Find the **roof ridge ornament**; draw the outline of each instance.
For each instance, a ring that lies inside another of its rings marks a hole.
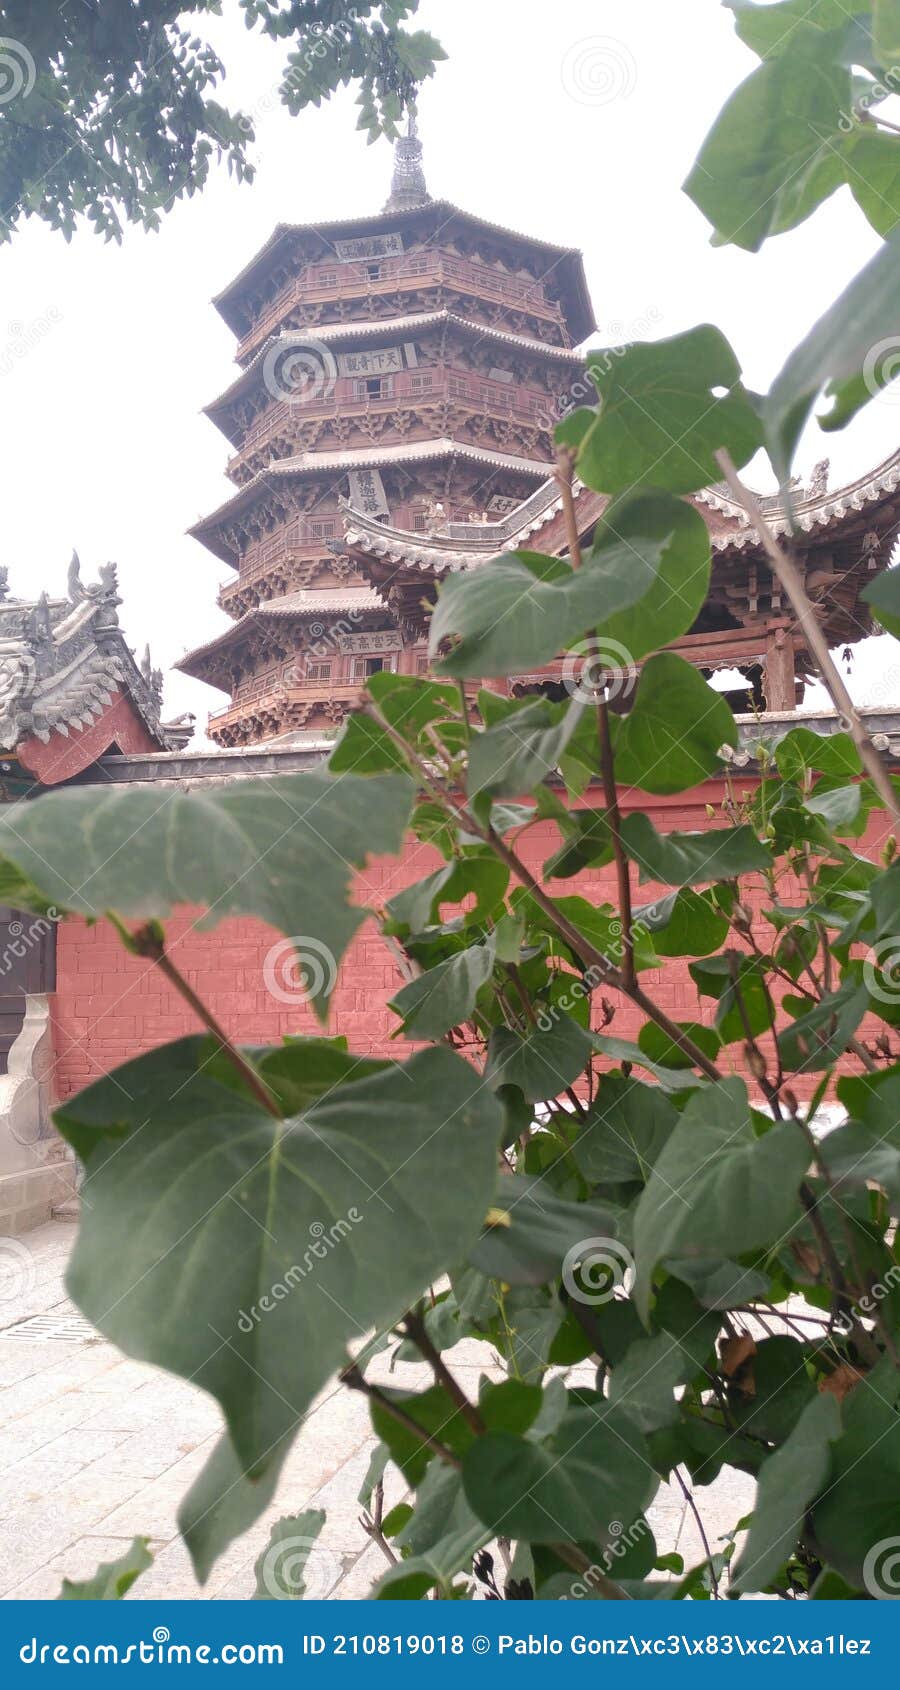
[[[394,144],[394,164],[390,195],[383,208],[384,214],[422,207],[432,201],[427,189],[422,161],[423,157],[422,143],[418,136],[415,111],[409,110],[406,135],[399,135]]]

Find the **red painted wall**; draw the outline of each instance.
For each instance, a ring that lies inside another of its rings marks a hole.
[[[152,964],[129,956],[106,921],[93,927],[74,921],[63,923],[58,936],[57,991],[54,1004],[55,1094],[60,1099],[71,1095],[91,1079],[146,1050],[199,1029],[194,1016]],[[276,1042],[284,1033],[318,1030],[310,1009],[289,994],[279,1002],[265,984],[265,959],[282,937],[258,921],[229,919],[210,931],[198,931],[190,912],[181,912],[167,924],[173,959],[231,1036],[243,1043]],[[363,927],[341,967],[333,998],[329,1032],[346,1034],[352,1048],[360,1053],[401,1056],[408,1045],[389,1036],[398,1023],[386,1006],[403,982],[392,957],[371,921]],[[405,885],[432,871],[440,859],[427,847],[414,846],[400,859],[376,860],[358,878],[354,895],[357,902],[379,906]],[[711,1021],[716,1005],[699,997],[684,960],[669,961],[664,970],[641,973],[642,984],[673,1019]],[[722,803],[722,782],[711,782],[690,796],[651,800],[650,813],[661,831],[708,827],[706,805]],[[614,873],[608,868],[552,884],[558,895],[580,893],[598,902],[615,901]],[[558,843],[557,830],[548,822],[526,834],[519,847],[526,862],[536,871]],[[617,993],[607,990],[602,994],[616,1007],[610,1031],[621,1038],[634,1036],[641,1019]],[[877,811],[865,840],[856,848],[875,858],[890,828]],[[649,903],[660,889],[650,884],[637,889],[636,903]],[[793,1089],[808,1096],[814,1082],[801,1079]],[[772,927],[761,922],[760,943],[771,941]],[[740,1046],[731,1046],[731,1060],[738,1064]],[[789,903],[794,895],[786,884],[781,895]],[[645,800],[636,793],[634,808],[644,808]]]

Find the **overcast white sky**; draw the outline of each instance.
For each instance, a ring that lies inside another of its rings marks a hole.
[[[178,205],[157,234],[130,231],[122,247],[104,246],[86,226],[70,244],[32,221],[0,253],[0,451],[4,488],[0,555],[18,597],[63,591],[72,546],[79,548],[86,580],[109,558],[119,563],[124,625],[139,654],[149,638],[155,664],[165,668],[228,622],[215,605],[216,585],[230,573],[184,531],[228,496],[226,440],[199,412],[232,378],[233,338],[208,301],[246,262],[279,221],[343,217],[379,210],[388,192],[392,156],[385,141],[369,147],[356,132],[352,95],[344,91],[325,108],[290,119],[274,94],[284,50],[247,34],[233,0],[223,0],[227,18],[199,22],[226,59],[225,101],[253,112],[258,133],[256,182],[237,187],[221,168],[202,195]],[[791,348],[878,245],[845,189],[800,230],[769,243],[759,256],[710,247],[706,223],[679,187],[724,97],[756,62],[734,37],[730,12],[710,0],[426,0],[419,15],[451,55],[420,98],[420,124],[430,191],[490,220],[582,248],[602,342],[669,334],[708,319],[730,336],[751,386],[767,387]],[[797,467],[831,456],[833,487],[867,470],[896,450],[900,428],[900,382],[840,435],[807,434]],[[900,702],[900,670],[893,641],[860,646],[853,685],[861,702]],[[166,712],[196,711],[199,728],[224,695],[175,673],[166,682]]]

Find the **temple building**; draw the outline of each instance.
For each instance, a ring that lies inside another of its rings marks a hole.
[[[234,571],[218,596],[233,625],[185,657],[178,667],[230,695],[208,724],[219,747],[319,744],[336,733],[373,669],[425,672],[428,613],[441,577],[520,547],[564,554],[565,538],[553,463],[553,424],[586,390],[582,362],[575,350],[595,325],[579,253],[500,228],[428,195],[414,123],[397,145],[392,192],[382,212],[367,218],[312,225],[283,224],[214,303],[238,339],[239,375],[206,412],[236,450],[227,468],[236,492],[191,533]],[[674,647],[707,674],[738,671],[722,683],[736,712],[786,712],[800,705],[812,663],[747,521],[724,487],[694,497],[711,531],[714,563],[710,595],[693,628]],[[825,463],[793,494],[801,531],[794,552],[832,647],[850,644],[873,630],[860,588],[890,557],[900,515],[900,452],[872,474],[836,492],[828,491]],[[560,663],[508,681],[511,693],[560,692]],[[588,542],[606,500],[578,486],[578,528]]]

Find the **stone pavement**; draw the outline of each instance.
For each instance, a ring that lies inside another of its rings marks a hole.
[[[275,1520],[314,1504],[328,1513],[320,1541],[337,1576],[331,1596],[362,1599],[386,1564],[360,1528],[358,1496],[373,1444],[365,1398],[333,1382],[321,1394],[307,1416],[283,1475],[276,1503],[254,1529],[225,1552],[202,1589],[195,1581],[175,1524],[178,1504],[220,1435],[221,1416],[210,1397],[150,1366],[134,1363],[89,1330],[66,1299],[62,1278],[76,1225],[56,1220],[16,1240],[0,1240],[0,1465],[3,1483],[0,1522],[0,1595],[7,1598],[55,1599],[63,1576],[82,1578],[123,1552],[135,1534],[149,1536],[155,1564],[133,1585],[133,1599],[250,1598],[254,1589],[253,1567]],[[678,1548],[689,1565],[703,1557],[697,1529],[679,1490],[664,1486],[648,1516],[661,1551]],[[699,1497],[710,1543],[752,1507],[753,1481],[732,1471]],[[484,1366],[485,1346],[462,1343],[452,1353],[452,1367],[472,1397]],[[379,1356],[368,1374],[409,1388],[423,1381],[423,1369],[400,1365],[389,1376],[387,1359]],[[404,1496],[403,1478],[390,1466],[385,1481],[387,1508]],[[30,1316],[45,1316],[35,1337],[9,1336],[15,1324]]]

